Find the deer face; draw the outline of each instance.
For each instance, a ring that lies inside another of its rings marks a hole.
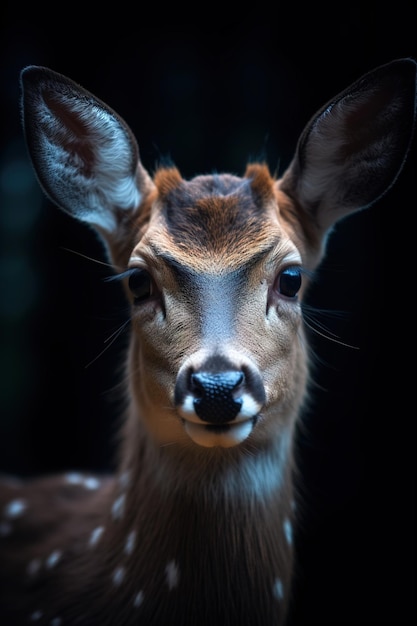
[[[155,178],[155,186],[148,224],[130,256],[125,281],[132,308],[132,341],[130,353],[131,390],[150,430],[161,444],[181,441],[206,446],[233,447],[249,438],[253,445],[286,426],[286,417],[303,396],[305,356],[302,349],[301,312],[299,297],[303,289],[302,253],[288,221],[280,214],[274,182],[265,166],[251,166],[243,179],[228,175],[198,177],[188,182],[182,179],[176,169],[159,170]]]
[[[391,187],[401,169],[409,149],[415,118],[415,61],[405,59],[386,64],[365,75],[322,107],[311,119],[300,136],[293,158],[280,180],[274,180],[264,165],[249,165],[243,179],[227,174],[183,180],[176,168],[159,169],[152,180],[141,163],[135,137],[126,122],[109,107],[73,81],[46,68],[28,67],[22,73],[22,108],[26,140],[39,181],[53,202],[76,218],[93,226],[101,235],[113,263],[124,280],[132,307],[132,332],[129,374],[134,415],[143,421],[158,443],[182,442],[189,445],[230,447],[245,443],[257,446],[292,426],[304,396],[307,358],[303,348],[300,301],[306,283],[303,270],[312,271],[320,260],[327,234],[338,220],[375,202]]]

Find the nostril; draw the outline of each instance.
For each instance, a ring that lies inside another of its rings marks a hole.
[[[227,422],[233,420],[240,411],[242,404],[242,399],[234,397],[233,393],[244,381],[244,374],[240,371],[226,371],[217,373],[207,372],[196,372],[191,374],[191,382],[192,392],[194,396],[194,408],[196,413],[202,420],[217,424]]]
[[[213,373],[203,372],[191,373],[191,379],[194,392],[201,393],[201,395],[220,395],[229,393],[243,382],[244,378],[243,372],[235,371],[226,371],[228,372]]]

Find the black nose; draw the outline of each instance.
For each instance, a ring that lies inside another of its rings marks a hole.
[[[211,423],[222,424],[231,421],[235,418],[242,406],[242,398],[234,398],[233,393],[244,381],[244,374],[240,371],[225,371],[217,373],[203,372],[191,373],[191,383],[192,391],[195,396],[193,402],[195,411],[200,419]]]

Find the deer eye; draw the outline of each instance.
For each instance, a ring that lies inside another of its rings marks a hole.
[[[301,274],[301,268],[293,266],[291,266],[284,269],[279,275],[276,282],[276,290],[279,294],[292,299],[296,298],[297,294],[300,289],[302,281]]]
[[[153,295],[154,291],[154,285],[150,274],[145,269],[132,269],[129,274],[128,283],[129,288],[133,296],[135,305],[145,301]]]

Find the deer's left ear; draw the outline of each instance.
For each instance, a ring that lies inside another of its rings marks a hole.
[[[112,109],[70,79],[47,68],[30,65],[22,71],[21,76],[23,128],[30,156],[40,183],[45,192],[56,205],[74,217],[95,227],[103,234],[112,234],[117,228],[119,219],[139,206],[142,197],[153,185],[149,176],[141,164],[136,140],[128,126]]]
[[[325,105],[309,122],[300,137],[295,155],[280,184],[280,188],[298,202],[310,216],[322,235],[338,219],[350,212],[365,208],[380,198],[394,183],[401,169],[408,152],[412,136],[416,110],[416,62],[411,59],[400,59],[379,67],[365,75]]]

